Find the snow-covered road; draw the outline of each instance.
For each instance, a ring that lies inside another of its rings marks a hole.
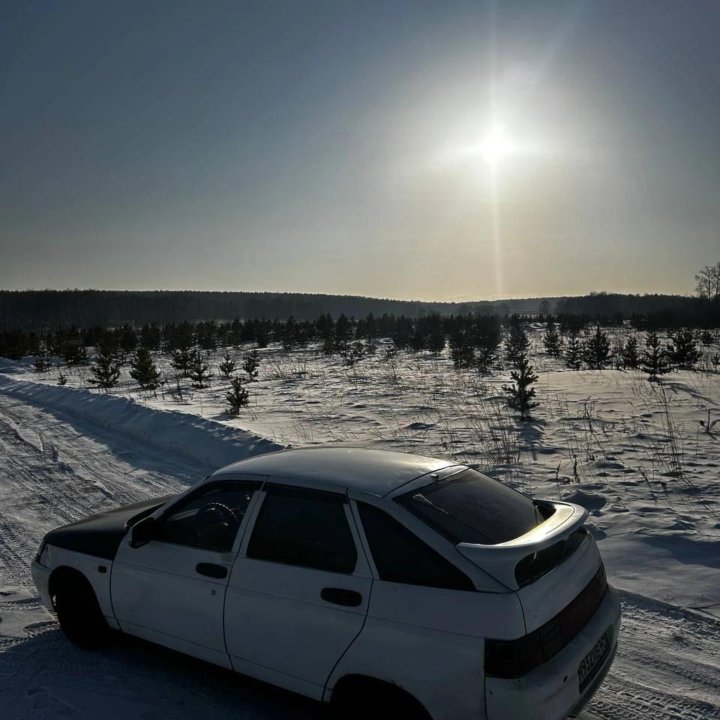
[[[57,416],[5,394],[0,387],[0,717],[4,720],[44,718],[145,718],[313,718],[321,714],[316,704],[145,643],[125,639],[101,654],[79,651],[64,640],[52,618],[39,605],[27,566],[43,534],[51,528],[96,511],[151,496],[166,494],[202,478],[210,468],[200,462],[151,447],[136,438],[72,418]],[[720,621],[640,597],[623,595],[624,618],[620,651],[610,675],[584,716],[588,720],[720,720]]]

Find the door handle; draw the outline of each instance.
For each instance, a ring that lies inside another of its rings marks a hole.
[[[324,588],[321,592],[321,598],[327,602],[339,605],[351,607],[356,607],[362,604],[362,598],[361,594],[355,591],[341,588]]]
[[[196,573],[213,578],[221,579],[227,577],[227,568],[224,566],[212,563],[198,563],[196,566]]]

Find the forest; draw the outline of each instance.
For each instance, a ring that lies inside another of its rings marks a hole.
[[[146,291],[51,290],[0,291],[0,330],[44,332],[72,328],[117,328],[127,325],[136,329],[148,324],[166,325],[186,322],[248,320],[284,320],[291,317],[299,321],[311,321],[326,313],[336,319],[342,315],[349,318],[380,317],[384,315],[416,319],[430,315],[496,314],[505,317],[514,313],[526,315],[553,314],[586,316],[589,320],[605,324],[632,321],[639,326],[676,328],[681,327],[708,328],[720,326],[720,302],[717,297],[699,297],[653,294],[645,295],[596,292],[577,297],[521,299],[452,303],[409,301],[340,295],[254,292]]]

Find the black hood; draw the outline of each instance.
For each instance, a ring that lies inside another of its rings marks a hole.
[[[110,560],[114,559],[120,543],[128,531],[127,522],[138,516],[147,516],[176,496],[169,495],[163,497],[147,500],[100,513],[49,532],[44,539],[45,543],[58,547]]]

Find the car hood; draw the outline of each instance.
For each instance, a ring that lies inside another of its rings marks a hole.
[[[140,514],[148,515],[172,499],[176,495],[169,495],[147,500],[100,513],[49,532],[44,539],[45,543],[58,547],[110,560],[114,559],[120,543],[126,534],[128,521]]]

